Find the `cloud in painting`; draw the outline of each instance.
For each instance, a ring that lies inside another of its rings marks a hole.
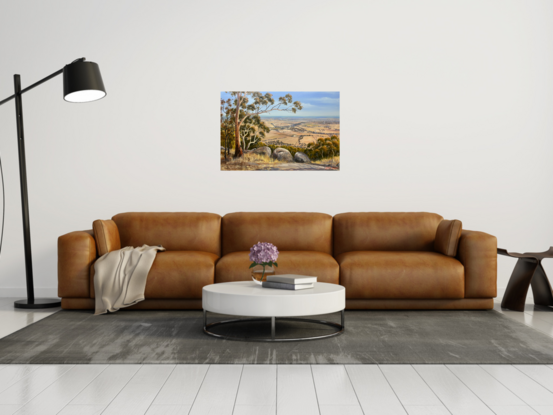
[[[321,98],[314,98],[310,99],[313,101],[317,101],[323,103],[330,104],[339,103],[339,98],[323,97],[319,97]]]

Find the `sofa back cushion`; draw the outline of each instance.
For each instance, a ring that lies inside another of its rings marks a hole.
[[[158,213],[134,212],[115,215],[112,219],[117,225],[119,232],[122,247],[129,246],[137,247],[146,244],[151,246],[160,245],[170,251],[198,251],[209,252],[220,256],[220,235],[221,218],[218,214],[181,212],[175,213]]]
[[[333,222],[334,238],[334,256],[345,252],[360,251],[433,251],[436,233],[438,226],[443,219],[439,214],[420,212],[410,212],[406,213],[396,212],[373,212],[363,213],[345,213],[336,215]]]
[[[288,212],[284,213],[278,212],[273,213],[267,212],[260,213],[248,212],[238,212],[225,215],[222,220],[222,255],[240,251],[249,251],[252,246],[259,242],[269,242],[275,245],[281,251],[315,251],[332,254],[332,216],[321,213],[298,213]]]

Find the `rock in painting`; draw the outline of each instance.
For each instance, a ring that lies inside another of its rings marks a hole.
[[[279,161],[283,161],[292,162],[293,158],[291,154],[287,149],[281,148],[276,148],[273,153],[271,157]]]
[[[269,147],[265,146],[264,147],[260,147],[255,149],[251,151],[252,154],[256,154],[265,155],[265,156],[270,157],[271,155],[271,150]]]
[[[309,157],[306,154],[302,152],[296,152],[294,156],[294,161],[298,163],[309,163],[310,161]]]

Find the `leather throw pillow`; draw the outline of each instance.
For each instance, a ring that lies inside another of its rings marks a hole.
[[[462,222],[458,220],[443,220],[439,225],[436,233],[436,237],[434,243],[434,250],[437,252],[447,256],[456,257],[458,245],[462,230]]]

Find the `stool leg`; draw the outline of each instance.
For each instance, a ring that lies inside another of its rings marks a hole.
[[[276,327],[275,317],[271,317],[271,337],[274,341],[275,337],[275,332],[276,330],[275,325]]]
[[[531,258],[520,258],[517,262],[511,276],[500,307],[518,311],[524,311],[525,300],[533,276],[538,266],[538,260]]]
[[[534,303],[538,305],[547,306],[553,306],[553,295],[551,286],[542,265],[540,260],[537,267],[531,282],[532,290],[534,298]]]

